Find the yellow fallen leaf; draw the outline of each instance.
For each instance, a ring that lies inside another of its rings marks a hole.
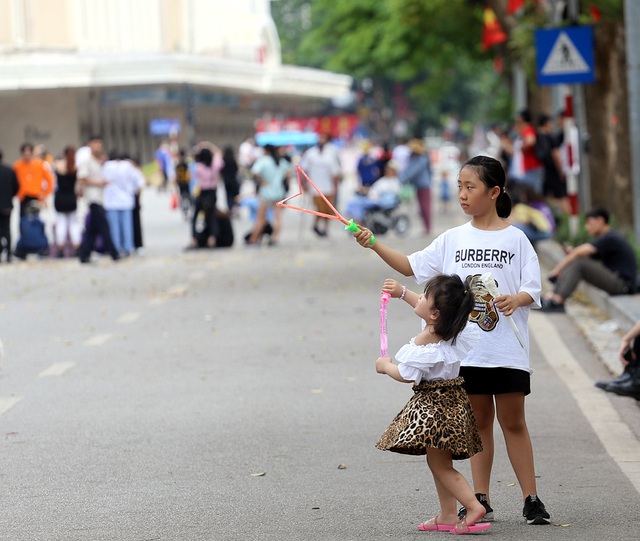
[[[251,476],[256,477],[262,476],[266,476],[266,472],[258,472],[256,473],[251,473]]]
[[[516,483],[511,483],[506,486],[512,487],[517,485],[516,484]]]
[[[319,389],[312,389],[311,392],[313,394],[319,394],[323,393],[323,389],[321,388]]]

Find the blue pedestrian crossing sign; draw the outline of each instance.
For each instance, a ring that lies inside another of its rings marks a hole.
[[[536,58],[536,68],[538,84],[542,85],[563,84],[590,83],[595,82],[593,34],[592,26],[580,26],[549,29],[540,29],[535,32]]]

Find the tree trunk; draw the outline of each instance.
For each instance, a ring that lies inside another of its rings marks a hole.
[[[615,217],[616,225],[626,227],[632,225],[631,171],[630,156],[628,95],[624,28],[622,23],[599,23],[595,28],[595,49],[596,83],[585,86],[587,129],[590,136],[586,164],[590,169],[592,205],[606,207]]]

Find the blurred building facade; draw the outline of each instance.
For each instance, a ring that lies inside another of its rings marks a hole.
[[[0,99],[0,145],[8,161],[18,156],[18,146],[24,141],[45,145],[49,151],[57,155],[66,144],[81,145],[91,133],[102,133],[108,148],[116,148],[148,161],[159,141],[172,133],[184,148],[196,140],[206,139],[221,145],[236,144],[253,133],[255,119],[273,116],[301,116],[318,114],[327,100],[347,94],[352,80],[348,76],[282,64],[278,35],[270,13],[270,0],[34,0],[0,0]]]

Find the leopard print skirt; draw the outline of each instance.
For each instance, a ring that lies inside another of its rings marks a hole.
[[[468,397],[462,386],[463,378],[459,377],[451,380],[423,381],[419,384],[413,386],[414,395],[395,418],[376,444],[376,448],[403,454],[416,455],[424,455],[429,447],[450,451],[454,460],[466,459],[483,450],[475,419]]]

